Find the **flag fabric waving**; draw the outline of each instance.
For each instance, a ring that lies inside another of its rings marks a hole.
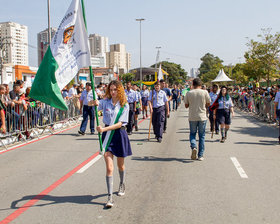
[[[61,95],[61,90],[71,81],[81,68],[90,66],[90,54],[88,36],[83,16],[83,12],[80,0],[73,0],[60,24],[58,29],[45,55],[37,73],[30,92],[30,97],[45,103],[51,106],[62,110],[66,110],[68,109]]]
[[[164,79],[163,76],[162,69],[161,68],[161,64],[160,64],[158,72],[158,80],[161,81],[159,80]]]

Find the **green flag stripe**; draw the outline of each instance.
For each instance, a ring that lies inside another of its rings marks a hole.
[[[30,94],[30,97],[45,103],[51,106],[62,110],[66,110],[68,109],[64,101],[59,88],[55,77],[55,73],[59,66],[58,65],[52,54],[50,47],[49,47],[45,55],[33,82]]]

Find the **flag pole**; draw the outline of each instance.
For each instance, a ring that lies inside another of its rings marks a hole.
[[[92,70],[92,66],[89,66],[90,76],[92,90],[93,96],[93,100],[96,100],[95,89],[94,80],[94,76]],[[86,29],[87,31],[87,26],[85,12],[84,2],[85,1],[81,0],[81,2],[83,14],[84,21]],[[98,135],[100,147],[100,151],[103,153],[104,153],[102,142],[101,134],[98,131]],[[96,122],[97,126],[99,126],[99,122],[97,106],[94,106],[95,112]]]

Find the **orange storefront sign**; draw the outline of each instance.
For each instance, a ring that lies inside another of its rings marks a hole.
[[[23,78],[23,74],[27,74],[31,76],[35,76],[36,74],[36,72],[35,72],[31,70],[30,70],[29,66],[17,65],[14,66],[15,70],[15,79],[18,80],[22,80]]]

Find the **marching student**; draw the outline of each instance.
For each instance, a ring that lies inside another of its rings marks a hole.
[[[81,129],[77,132],[81,135],[85,135],[85,133],[88,121],[88,117],[90,117],[90,126],[91,134],[94,134],[95,130],[95,126],[94,122],[95,118],[94,107],[88,105],[88,99],[90,94],[91,96],[92,92],[91,84],[92,83],[88,82],[86,84],[86,89],[81,93],[80,102],[81,103],[80,114],[84,115],[83,116],[83,119],[80,128]]]
[[[148,90],[146,85],[143,85],[142,88],[141,92],[139,93],[141,93],[142,107],[143,119],[145,119],[145,113],[147,118],[148,116],[148,99],[150,92],[149,94],[149,90]]]
[[[178,100],[180,93],[178,89],[177,85],[174,85],[174,87],[171,92],[172,92],[173,106],[173,112],[174,110],[177,111],[178,105]]]
[[[132,91],[132,86],[131,82],[128,82],[127,85],[127,90],[126,88],[125,92],[127,99],[127,101],[129,105],[129,116],[127,126],[126,125],[127,130],[127,134],[130,135],[132,134],[132,132],[134,121],[134,115],[136,111],[136,93],[133,89]]]
[[[169,108],[170,108],[170,102],[172,99],[172,95],[170,89],[166,88],[166,83],[162,78],[160,81],[160,86],[161,90],[163,90],[166,94],[167,95]],[[167,125],[167,118],[168,120],[169,116],[167,116],[167,107],[165,107],[165,114],[164,129],[164,133],[166,133]]]
[[[136,95],[136,109],[134,117],[134,121],[135,131],[138,131],[138,116],[141,112],[142,108],[142,104],[141,95],[139,91],[138,92],[138,87],[135,83],[133,86],[133,90],[135,91]]]
[[[102,137],[103,145],[108,145],[107,150],[104,155],[106,166],[106,179],[108,194],[108,200],[106,204],[106,208],[110,208],[114,206],[113,198],[113,170],[114,168],[113,159],[115,155],[117,158],[117,165],[119,170],[120,182],[118,196],[122,196],[125,195],[125,166],[124,161],[125,157],[132,155],[131,147],[129,139],[127,134],[125,130],[125,125],[127,124],[129,115],[129,105],[128,105],[124,89],[120,81],[115,80],[110,82],[105,94],[106,99],[99,101],[97,100],[92,103],[97,106],[98,106],[98,110],[103,110],[103,122],[105,125],[105,127],[97,126],[96,128],[98,132],[102,133]],[[110,137],[112,134],[112,138]]]
[[[167,108],[167,116],[169,116],[169,109],[168,100],[166,94],[163,90],[160,90],[160,85],[157,81],[154,85],[155,89],[151,91],[148,101],[149,103],[149,107],[152,114],[152,121],[154,133],[158,142],[161,143],[162,141],[163,130],[164,126],[165,114],[165,108]]]
[[[224,143],[227,137],[227,133],[230,127],[231,122],[231,118],[230,114],[232,114],[233,117],[234,115],[233,104],[231,99],[228,93],[227,87],[223,86],[220,91],[219,96],[218,94],[217,101],[218,107],[215,111],[214,109],[213,118],[217,120],[220,125],[221,131],[221,137],[222,137],[220,141],[222,143]]]
[[[216,131],[215,132],[215,134],[219,135],[219,124],[216,119],[213,118],[213,110],[210,110],[210,108],[213,104],[217,98],[218,96],[218,88],[219,88],[217,84],[215,84],[212,86],[212,90],[209,94],[211,101],[210,106],[208,111],[209,111],[210,130],[212,132]]]

